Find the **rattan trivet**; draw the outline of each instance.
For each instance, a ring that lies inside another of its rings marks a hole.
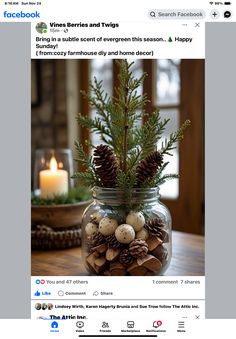
[[[64,229],[55,230],[50,227],[43,225],[37,225],[31,232],[31,244],[32,250],[44,250],[63,249],[72,247],[76,247],[81,245],[81,230],[77,227],[72,227]]]

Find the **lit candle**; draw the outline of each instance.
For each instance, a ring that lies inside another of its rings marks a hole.
[[[40,189],[40,197],[43,198],[53,198],[55,194],[56,195],[67,194],[68,192],[68,172],[65,170],[58,169],[57,161],[56,161],[55,157],[52,157],[50,161],[50,169],[48,170],[44,170],[40,171],[39,175]]]

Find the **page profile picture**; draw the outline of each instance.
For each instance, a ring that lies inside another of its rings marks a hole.
[[[47,33],[47,24],[43,22],[38,22],[40,23],[37,23],[36,27],[36,31],[41,34],[46,33]]]

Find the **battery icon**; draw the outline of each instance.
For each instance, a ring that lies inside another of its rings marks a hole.
[[[231,5],[231,2],[224,2],[224,5]]]

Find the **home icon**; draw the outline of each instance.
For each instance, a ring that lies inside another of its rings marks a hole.
[[[59,322],[53,321],[51,325],[51,328],[56,329],[58,328],[58,323]]]

